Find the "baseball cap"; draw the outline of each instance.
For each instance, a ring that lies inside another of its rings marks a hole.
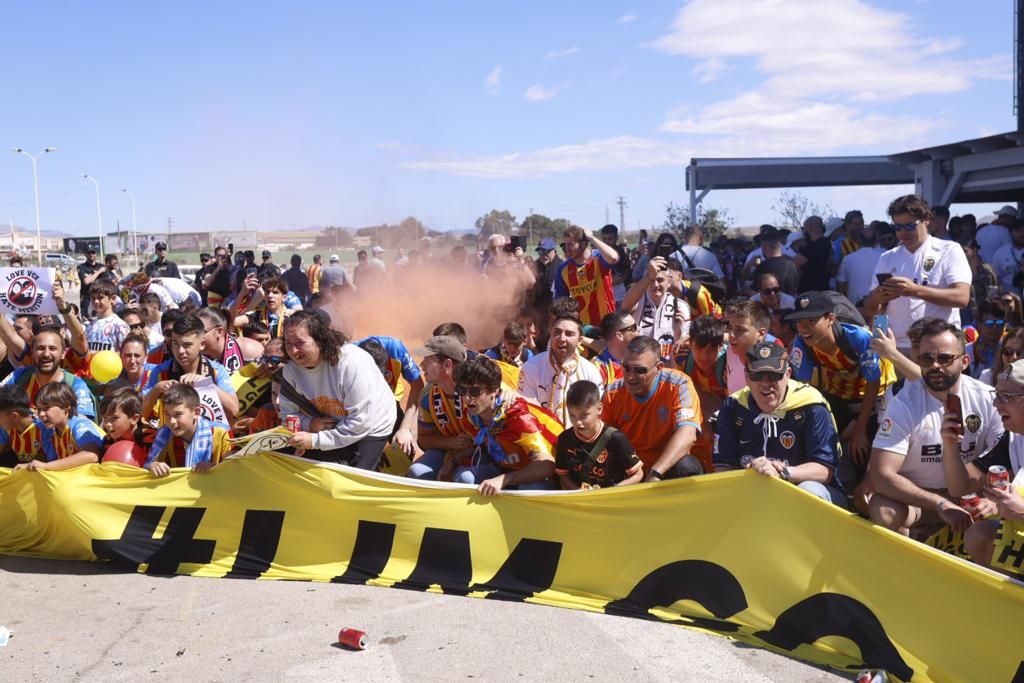
[[[1002,371],[997,379],[999,381],[1005,380],[1013,383],[1020,387],[1024,387],[1024,359],[1016,361],[1009,365]]]
[[[617,235],[619,231],[617,226],[613,224],[606,224],[601,228],[600,232],[603,234],[612,234]]]
[[[998,210],[994,212],[996,216],[1001,216],[1008,215],[1017,218],[1019,217],[1018,210],[1014,207],[1010,205],[1005,205]]]
[[[262,253],[262,258],[270,258],[272,254],[269,250],[264,250]]]
[[[452,336],[446,335],[436,335],[426,342],[425,348],[433,354],[441,355],[453,360],[460,362],[465,361],[467,357],[466,348],[459,340]]]
[[[384,249],[380,246],[376,245],[371,248],[372,253],[383,253]]]
[[[321,286],[328,288],[339,286],[343,286],[348,284],[349,280],[346,269],[341,266],[329,266],[323,269],[321,277]]]
[[[155,246],[155,250],[167,250],[167,246],[166,243],[162,242],[158,242]]]
[[[785,317],[785,321],[792,321],[818,318],[820,317],[835,312],[835,306],[831,298],[823,292],[812,292],[803,293],[795,299],[795,311]]]
[[[97,252],[98,251],[94,248],[90,247],[86,249],[86,254],[96,254]]]
[[[844,226],[845,223],[843,219],[835,216],[828,219],[825,223],[825,234],[830,235],[838,229]]]
[[[333,263],[337,263],[341,260],[337,254],[331,254],[329,258],[329,262]]]
[[[787,351],[783,346],[770,342],[758,342],[746,353],[747,368],[749,372],[758,372],[765,371],[783,373],[788,368]]]
[[[553,238],[543,238],[536,248],[536,252],[544,252],[556,250],[557,246]]]
[[[783,236],[781,232],[772,226],[762,226],[759,236],[761,242],[768,241],[779,242],[783,241]]]

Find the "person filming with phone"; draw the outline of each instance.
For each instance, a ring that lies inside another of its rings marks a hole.
[[[869,474],[874,492],[868,510],[872,521],[907,536],[917,526],[925,537],[948,523],[954,531],[963,531],[973,524],[973,515],[951,496],[943,464],[944,444],[942,430],[947,411],[961,415],[962,439],[958,445],[960,459],[967,464],[997,443],[1004,430],[1000,415],[994,406],[990,387],[964,373],[969,363],[962,332],[955,326],[941,319],[930,319],[923,324],[917,360],[922,372],[921,380],[908,382],[889,404],[874,440]]]
[[[907,356],[910,346],[907,330],[914,321],[926,317],[939,317],[955,326],[960,327],[960,309],[969,304],[972,272],[963,250],[958,243],[932,237],[928,232],[928,222],[933,213],[926,201],[915,195],[905,195],[894,200],[887,208],[900,245],[881,254],[874,272],[879,285],[869,293],[864,302],[865,315],[887,312],[898,349]]]

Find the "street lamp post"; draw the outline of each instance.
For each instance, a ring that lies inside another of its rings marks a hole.
[[[39,191],[37,164],[38,158],[47,153],[56,151],[56,148],[48,147],[38,154],[34,156],[25,151],[23,148],[17,147],[11,151],[27,156],[32,162],[34,186],[35,210],[37,234],[37,256],[39,263],[39,267],[43,266],[41,234]]]
[[[101,261],[105,261],[104,244],[104,239],[102,222],[99,183],[95,178],[83,172],[82,177],[91,181],[95,187],[97,213],[100,253]]]
[[[133,249],[136,265],[138,268],[139,262],[137,243],[136,203],[134,193],[122,187],[122,192],[126,193],[131,198],[132,212],[132,216],[133,220],[132,225],[132,233]]]

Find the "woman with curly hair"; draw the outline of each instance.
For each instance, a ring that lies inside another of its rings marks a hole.
[[[288,317],[282,327],[287,360],[281,373],[280,416],[298,415],[301,426],[289,442],[299,454],[316,460],[342,463],[363,469],[375,469],[388,439],[392,434],[396,416],[395,397],[371,356],[331,327],[327,314],[317,310],[302,310]]]

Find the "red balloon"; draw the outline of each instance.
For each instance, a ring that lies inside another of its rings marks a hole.
[[[102,459],[103,462],[116,462],[136,466],[140,468],[144,466],[148,455],[146,449],[133,441],[125,440],[119,440],[110,446],[106,451]]]

